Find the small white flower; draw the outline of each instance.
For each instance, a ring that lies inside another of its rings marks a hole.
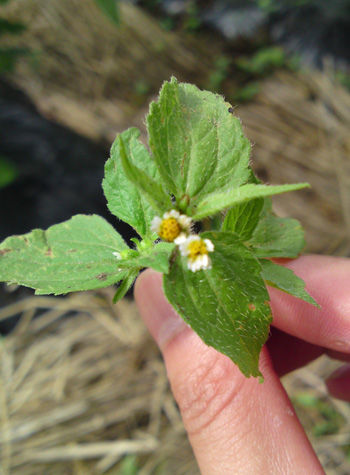
[[[151,230],[156,233],[157,233],[159,237],[168,242],[175,242],[177,245],[184,241],[191,230],[191,226],[192,222],[191,218],[185,215],[180,214],[178,211],[173,209],[167,212],[166,211],[161,219],[159,216],[154,217],[151,224]]]
[[[214,246],[212,242],[208,239],[203,239],[197,235],[191,235],[184,241],[179,244],[180,254],[188,258],[188,267],[193,273],[199,270],[210,269],[211,267],[211,261],[207,253],[214,251]]]
[[[121,254],[120,252],[114,251],[116,252],[112,252],[112,253],[118,260],[122,259]]]

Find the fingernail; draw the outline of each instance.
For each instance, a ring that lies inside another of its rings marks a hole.
[[[141,315],[151,334],[161,349],[171,340],[180,333],[189,328],[182,318],[176,312],[166,299],[162,289],[162,275],[154,271],[148,270],[141,274],[137,280],[135,287],[135,299]]]

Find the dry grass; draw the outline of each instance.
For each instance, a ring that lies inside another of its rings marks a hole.
[[[350,124],[350,95],[332,79],[331,71],[324,73],[314,71],[300,74],[281,73],[265,81],[257,98],[253,103],[239,108],[237,112],[241,119],[248,136],[253,141],[253,166],[264,180],[273,183],[283,183],[305,181],[311,183],[311,190],[281,196],[275,199],[276,209],[281,215],[290,215],[296,217],[306,226],[307,252],[350,256],[350,137],[348,132]]]
[[[0,311],[0,319],[20,313],[22,318],[14,333],[1,341],[0,352],[1,369],[0,390],[1,419],[0,424],[1,474],[35,475],[39,473],[61,474],[78,473],[105,473],[127,454],[139,454],[143,474],[154,473],[159,466],[160,473],[196,473],[196,468],[177,409],[169,390],[164,368],[157,351],[140,320],[133,303],[125,300],[116,305],[111,305],[112,293],[111,289],[97,293],[74,294],[66,298],[29,298]],[[44,312],[39,318],[32,320],[39,310]],[[73,317],[66,314],[77,312]]]
[[[18,68],[14,80],[30,95],[41,110],[49,116],[96,140],[106,138],[109,144],[113,139],[116,130],[124,126],[125,120],[131,118],[139,105],[145,101],[145,96],[138,93],[138,85],[142,84],[151,94],[157,92],[163,80],[176,73],[179,78],[196,82],[203,81],[219,53],[219,41],[210,41],[210,54],[208,54],[208,45],[191,35],[179,34],[163,30],[156,20],[140,9],[130,3],[118,2],[122,21],[120,27],[116,28],[101,12],[92,0],[25,0],[18,0],[8,4],[3,10],[9,18],[22,21],[28,25],[28,31],[18,37],[7,37],[2,44],[27,46],[34,52],[38,61],[22,61]]]

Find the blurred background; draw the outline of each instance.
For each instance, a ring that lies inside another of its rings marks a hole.
[[[135,1],[91,0],[0,0],[0,239],[63,221],[78,213],[97,213],[107,218],[128,240],[131,230],[114,219],[107,210],[101,188],[104,164],[116,134],[131,126],[139,127],[145,140],[144,117],[163,81],[173,76],[224,95],[242,121],[245,132],[253,144],[252,167],[264,182],[275,184],[308,181],[312,189],[274,198],[276,213],[300,219],[306,231],[307,252],[350,257],[350,49],[350,0],[233,0],[229,1],[151,0]],[[161,356],[142,325],[131,297],[112,306],[113,288],[58,298],[34,296],[29,289],[4,286],[0,288],[0,438],[0,472],[6,474],[198,474],[176,405],[168,388]],[[323,357],[311,365],[284,378],[285,385],[327,474],[350,474],[350,405],[328,397],[322,380],[339,364]]]

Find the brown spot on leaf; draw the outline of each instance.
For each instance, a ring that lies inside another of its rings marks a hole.
[[[265,302],[264,300],[264,305],[270,306],[270,303],[267,299]]]
[[[255,311],[256,310],[256,306],[252,303],[249,303],[248,305],[248,309],[251,311]]]
[[[6,248],[1,250],[0,251],[0,256],[4,255],[12,251],[11,249]]]
[[[229,113],[233,114],[234,112],[234,111],[233,107],[229,107],[228,110]]]
[[[49,247],[45,253],[46,256],[51,257],[53,256],[52,249],[50,248]]]
[[[102,273],[98,275],[95,277],[99,280],[103,281],[107,279],[107,275],[106,273]]]
[[[72,253],[77,252],[77,249],[71,249],[66,252]]]

